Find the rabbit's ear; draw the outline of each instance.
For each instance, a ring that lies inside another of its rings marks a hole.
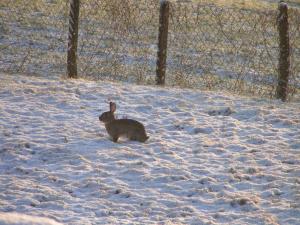
[[[110,112],[115,112],[116,110],[116,104],[114,102],[110,102]]]

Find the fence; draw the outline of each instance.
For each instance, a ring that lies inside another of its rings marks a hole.
[[[277,22],[278,11],[276,5],[272,5],[268,8],[246,8],[229,5],[222,6],[201,1],[197,4],[189,3],[170,2],[169,11],[169,20],[168,43],[166,66],[166,84],[211,89],[223,89],[269,96],[275,96],[278,78],[279,38]],[[78,43],[78,72],[79,76],[91,79],[102,79],[119,80],[147,84],[154,84],[156,79],[157,45],[159,25],[159,16],[160,6],[158,0],[105,0],[99,1],[81,0]],[[29,0],[25,5],[23,1],[7,0],[1,0],[0,5],[0,70],[9,73],[23,73],[42,76],[60,76],[66,73],[68,27],[69,21],[69,0]],[[292,96],[300,86],[300,10],[296,8],[289,8],[290,60],[289,95]]]
[[[188,86],[199,86],[211,88],[224,88],[239,91],[246,91],[249,93],[258,93],[263,95],[274,96],[276,92],[276,87],[278,79],[279,50],[279,41],[278,22],[285,26],[278,17],[279,13],[277,8],[274,4],[273,8],[239,9],[231,7],[220,7],[215,5],[199,4],[172,4],[170,28],[170,35],[168,55],[172,60],[172,66],[168,67],[168,74],[172,74],[176,80]],[[299,11],[296,9],[290,9],[289,13],[291,46],[290,59],[290,94],[294,93],[299,85],[299,59],[299,26]]]

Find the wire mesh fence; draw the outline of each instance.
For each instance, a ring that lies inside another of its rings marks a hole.
[[[183,2],[171,2],[170,11],[166,80],[166,85],[177,85],[187,87],[198,87],[210,89],[224,89],[270,96],[274,96],[277,82],[278,56],[279,52],[277,22],[278,11],[276,6],[271,4],[269,8],[243,8],[230,5],[218,5],[199,1],[199,3]],[[154,84],[157,58],[157,44],[159,25],[159,0],[105,0],[99,1],[81,0],[80,11],[78,53],[78,76],[93,79],[102,79],[119,80],[147,84]],[[69,0],[30,0],[25,2],[20,0],[1,0],[0,5],[0,70],[9,73],[22,73],[43,76],[60,76],[66,74],[66,60],[68,29]],[[300,86],[300,10],[296,8],[289,8],[291,56],[290,94],[295,93]]]
[[[81,13],[81,18],[87,18],[82,20],[80,25],[79,56],[79,66],[80,74],[86,77],[100,79],[104,78],[143,83],[155,74],[156,47],[158,26],[158,12],[159,6],[157,1],[153,0],[130,1],[112,0],[113,1],[82,2]]]
[[[169,57],[174,59],[174,65],[169,67],[170,73],[175,75],[175,80],[189,82],[193,83],[188,85],[203,85],[210,88],[215,87],[221,88],[225,87],[235,90],[242,90],[246,88],[257,91],[258,86],[263,86],[275,83],[278,54],[278,46],[277,41],[278,35],[276,29],[276,9],[267,11],[251,10],[247,9],[223,8],[213,5],[209,5],[175,4],[172,10],[171,34],[170,46],[174,46]],[[178,43],[178,39],[183,40]]]
[[[5,72],[14,73],[23,73],[39,75],[45,75],[49,76],[62,74],[66,67],[65,56],[66,47],[68,6],[67,1],[38,1],[2,0],[0,3],[0,70]]]
[[[278,43],[279,34],[277,29],[278,13],[277,7],[274,6],[267,9],[238,9],[234,7],[221,7],[211,4],[178,4],[172,4],[172,14],[170,34],[170,46],[168,51],[172,66],[168,67],[169,71],[168,74],[172,74],[176,83],[191,86],[202,86],[210,88],[224,88],[237,91],[244,91],[252,93],[265,95],[274,96],[277,82],[279,50]],[[290,93],[294,93],[299,85],[300,78],[299,61],[299,10],[295,9],[290,9],[290,32],[292,55],[292,61],[290,83]]]

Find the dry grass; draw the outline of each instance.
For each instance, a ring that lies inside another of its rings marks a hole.
[[[171,9],[168,57],[167,84],[186,87],[193,87],[209,89],[226,89],[241,93],[247,93],[263,95],[272,97],[274,95],[277,73],[278,37],[276,25],[277,5],[259,1],[223,1],[195,0],[196,4],[188,3],[173,3]],[[157,33],[158,29],[159,5],[157,0],[139,1],[127,0],[93,1],[81,1],[79,45],[78,53],[79,59],[78,63],[79,73],[83,77],[91,79],[100,79],[119,80],[140,83],[153,84],[155,79]],[[19,72],[47,76],[60,76],[65,74],[65,69],[68,22],[68,0],[47,0],[29,1],[25,5],[23,1],[3,0],[0,4],[0,63],[0,68],[6,72],[14,73]],[[300,84],[300,37],[300,14],[298,9],[290,9],[292,54],[292,77],[291,82],[294,87]],[[295,92],[298,88],[291,88],[291,93]]]

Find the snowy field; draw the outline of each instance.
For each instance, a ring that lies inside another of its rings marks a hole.
[[[185,89],[161,88],[149,86],[138,86],[127,84],[78,80],[57,80],[0,74],[0,213],[16,212],[50,219],[65,224],[195,224],[300,224],[300,102],[281,103],[277,101],[235,96],[228,93],[204,92]],[[110,141],[103,125],[99,122],[98,117],[103,111],[107,111],[110,99],[117,103],[117,114],[119,118],[125,117],[135,119],[144,123],[150,138],[146,143],[131,142],[124,139],[117,143]]]

